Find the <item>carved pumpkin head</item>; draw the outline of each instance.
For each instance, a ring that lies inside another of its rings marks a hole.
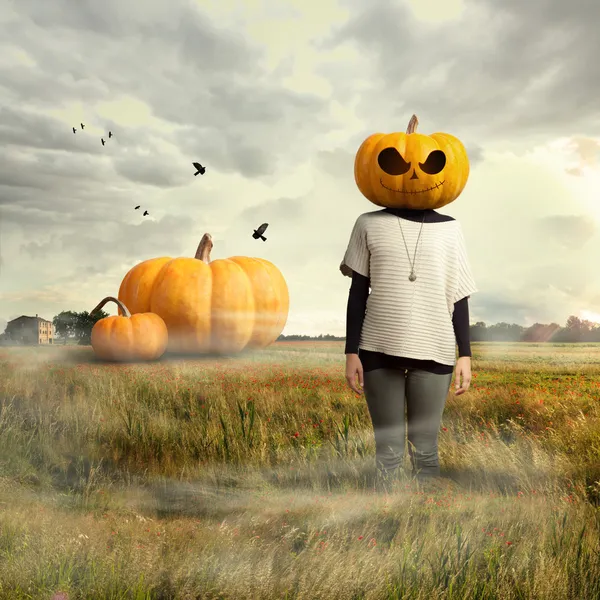
[[[385,134],[379,133],[371,135],[360,146],[355,159],[355,179],[360,192],[375,205],[391,208],[427,209],[436,209],[452,202],[458,197],[464,188],[468,178],[470,167],[466,151],[461,141],[448,133],[420,134],[415,132],[418,120],[414,114],[409,123],[406,133],[400,132]]]

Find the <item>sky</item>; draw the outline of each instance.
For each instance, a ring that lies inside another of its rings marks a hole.
[[[276,265],[289,283],[290,313],[283,334],[344,335],[349,282],[338,270],[357,216],[379,209],[360,194],[353,178],[354,157],[362,141],[374,132],[404,131],[412,114],[418,114],[420,133],[447,132],[464,141],[472,169],[465,189],[458,199],[438,211],[460,220],[478,292],[470,297],[470,322],[565,323],[570,314],[600,322],[600,103],[600,71],[593,68],[600,53],[600,38],[596,33],[600,4],[595,0],[569,4],[559,0],[439,0],[318,0],[213,1],[199,0],[0,0],[0,332],[8,320],[27,313],[51,319],[62,310],[91,310],[104,296],[116,295],[125,273],[140,261],[159,256],[192,256],[205,231],[213,235],[212,259],[238,255],[263,257]],[[268,221],[267,242],[251,238],[253,229]],[[194,177],[193,160],[206,166],[206,175]],[[114,304],[104,309],[116,315]]]

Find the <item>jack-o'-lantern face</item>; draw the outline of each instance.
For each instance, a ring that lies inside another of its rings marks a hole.
[[[363,142],[357,153],[355,161],[355,178],[358,188],[367,199],[378,206],[417,209],[436,209],[450,203],[458,197],[466,185],[470,168],[467,154],[462,142],[452,135],[444,133],[437,133],[426,135],[415,133],[417,118],[413,114],[406,133],[398,132],[387,134],[373,134]]]

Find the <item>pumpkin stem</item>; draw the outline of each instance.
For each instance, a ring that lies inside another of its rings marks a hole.
[[[407,134],[411,134],[416,132],[416,129],[418,124],[418,120],[417,116],[413,114],[409,122],[406,132]]]
[[[98,311],[107,303],[111,301],[115,302],[125,317],[131,317],[131,314],[125,305],[121,301],[114,297],[106,297],[90,312],[90,316],[91,316]]]
[[[212,237],[210,233],[205,233],[202,238],[196,251],[195,258],[201,260],[207,264],[209,264],[210,260],[210,253],[213,247]]]

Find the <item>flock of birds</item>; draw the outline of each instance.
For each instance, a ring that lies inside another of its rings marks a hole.
[[[263,235],[266,230],[268,226],[268,223],[262,223],[258,228],[253,231],[252,237],[255,239],[261,239],[266,242],[267,238]],[[200,175],[204,175],[206,171],[205,167],[198,162],[192,162],[193,167],[196,169],[194,176]],[[110,140],[113,136],[112,131],[108,131],[108,137]],[[85,125],[83,123],[79,123],[82,131],[85,129]],[[149,212],[145,210],[142,216],[149,216]],[[102,147],[106,143],[103,137],[101,137]],[[77,129],[74,127],[72,128],[73,134],[76,134]],[[141,208],[141,205],[137,205],[134,209],[137,210]]]
[[[113,137],[113,135],[111,131],[108,132],[108,137],[109,139]],[[82,123],[80,123],[80,126],[82,131],[85,129],[85,125]],[[103,137],[101,139],[102,146],[104,146],[106,142],[105,141]],[[76,134],[77,129],[75,127],[72,128],[73,134]]]

